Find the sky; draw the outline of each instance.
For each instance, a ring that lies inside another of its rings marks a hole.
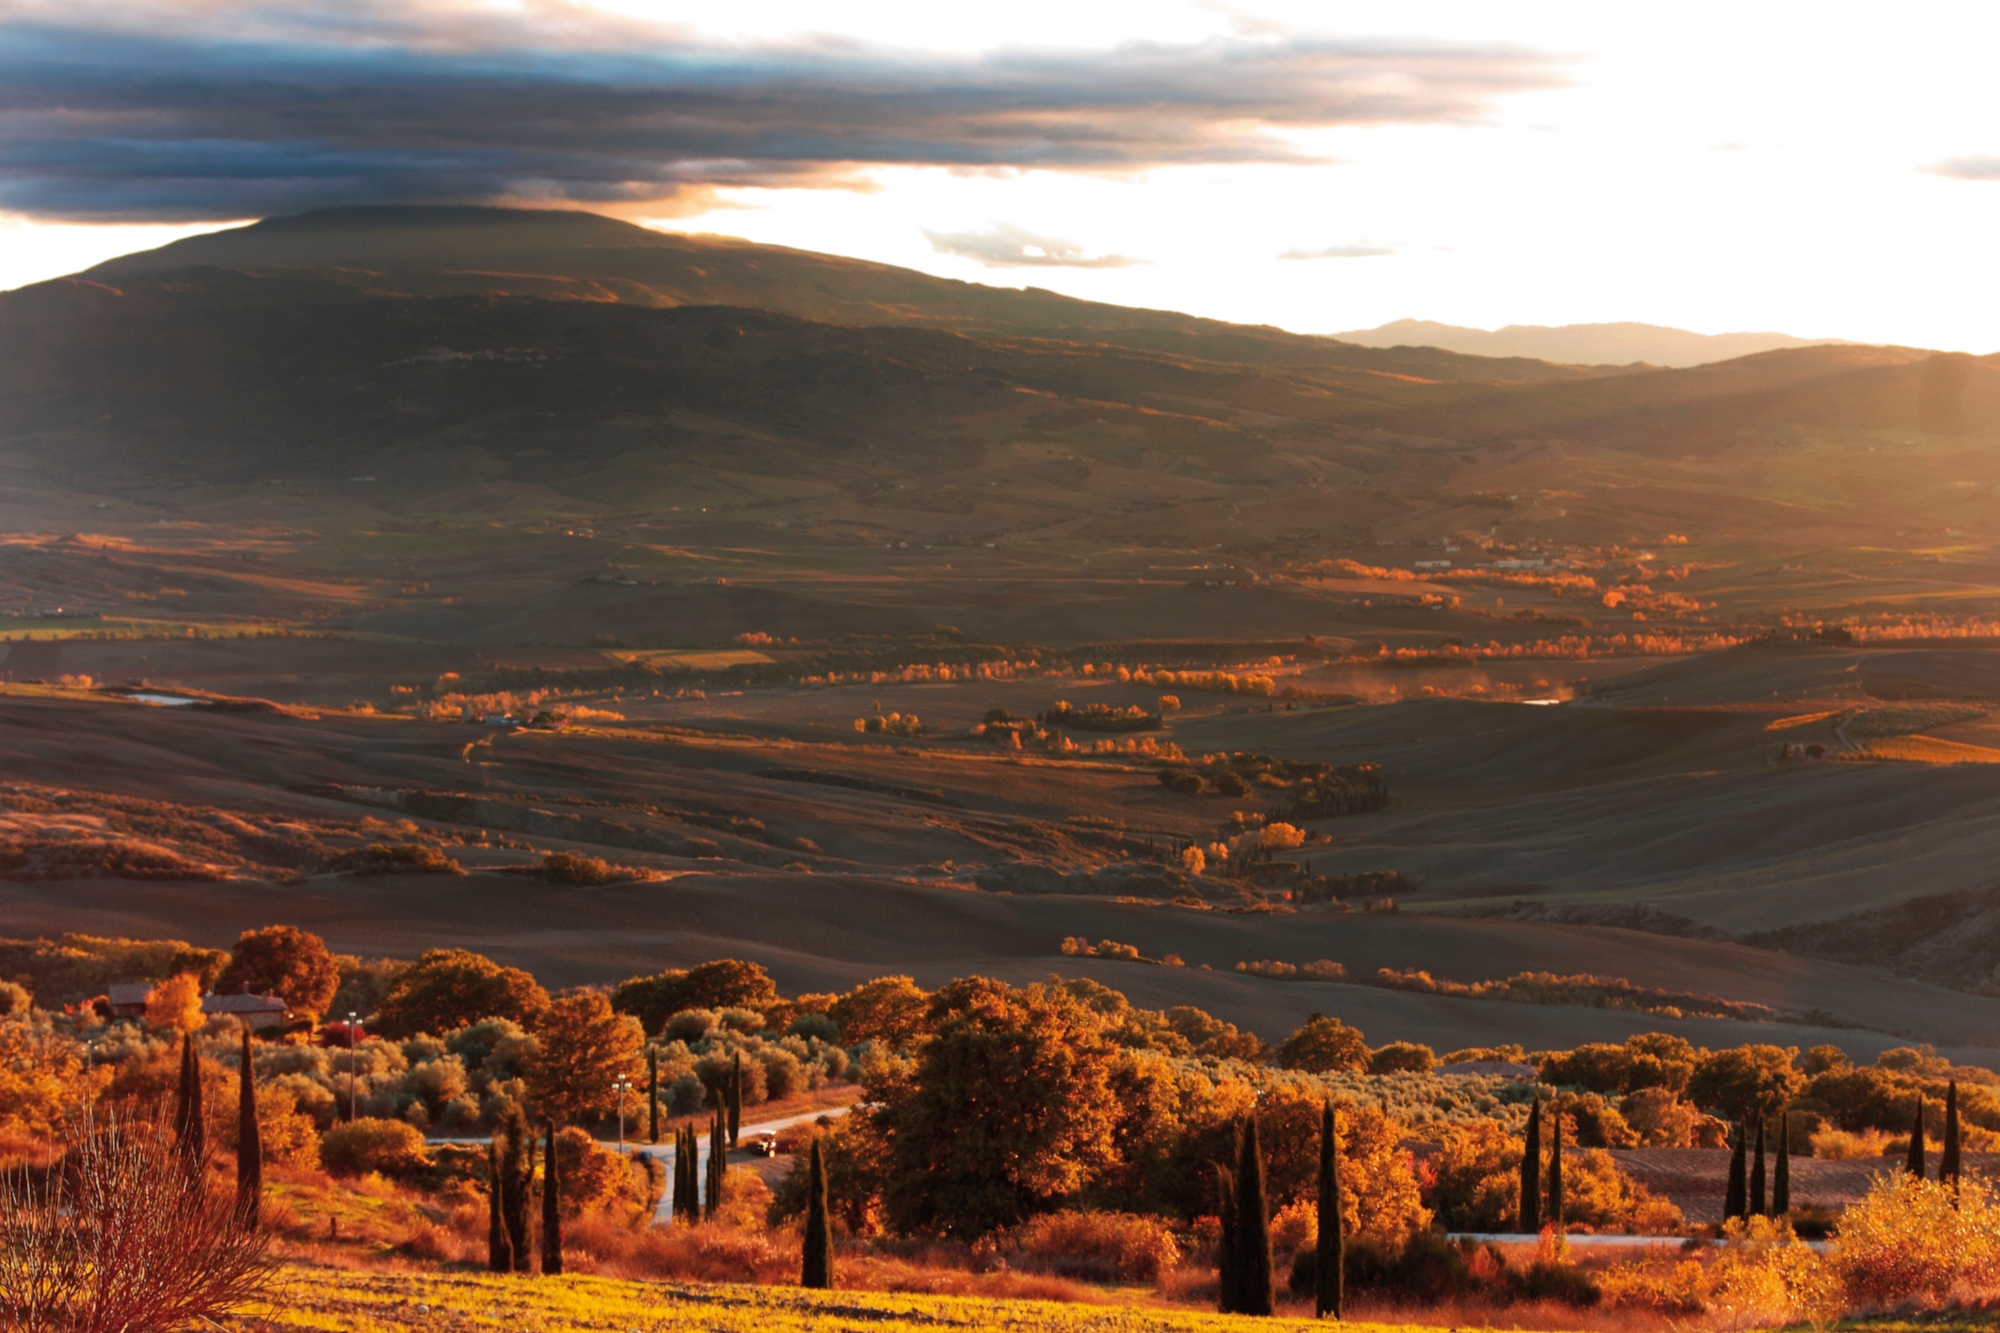
[[[1770,331],[1990,353],[2000,350],[2000,83],[1990,75],[2000,7],[1984,3],[1649,4],[1011,0],[1005,6],[600,0],[0,0],[0,290],[72,272],[111,256],[257,217],[353,202],[486,202],[582,207],[653,225],[865,257],[946,276],[1324,333],[1415,317],[1478,327],[1634,320],[1711,332]]]

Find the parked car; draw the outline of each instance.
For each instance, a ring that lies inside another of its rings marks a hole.
[[[776,1155],[778,1146],[777,1136],[773,1133],[765,1132],[755,1136],[747,1146],[747,1151],[754,1156],[768,1158]]]

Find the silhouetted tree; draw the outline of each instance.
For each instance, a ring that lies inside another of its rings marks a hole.
[[[1561,1112],[1552,1108],[1551,1125],[1552,1134],[1548,1182],[1548,1222],[1560,1232],[1563,1228],[1565,1201],[1562,1155],[1563,1143],[1563,1117]]]
[[[648,1096],[649,1118],[649,1142],[658,1145],[660,1138],[658,1053],[656,1048],[649,1047],[647,1051],[649,1097]]]
[[[1766,1135],[1765,1122],[1760,1118],[1757,1125],[1754,1154],[1748,1185],[1747,1211],[1749,1215],[1767,1216]]]
[[[1961,1132],[1955,1079],[1948,1084],[1943,1144],[1939,1160],[1939,1180],[1941,1184],[1956,1185],[1962,1174],[1961,1152]]]
[[[503,1170],[498,1137],[489,1141],[487,1163],[488,1167],[487,1190],[489,1201],[488,1260],[489,1271],[500,1273],[510,1272],[513,1268],[512,1250],[503,1215]]]
[[[1315,1317],[1342,1318],[1345,1250],[1339,1183],[1339,1148],[1334,1107],[1331,1099],[1323,1103],[1317,1206],[1318,1234],[1315,1250]]]
[[[174,1124],[175,1143],[191,1170],[197,1169],[206,1160],[206,1127],[200,1064],[191,1033],[184,1033],[183,1038]]]
[[[1789,1120],[1789,1113],[1780,1113],[1777,1152],[1773,1177],[1769,1216],[1781,1219],[1788,1216],[1790,1211]]]
[[[500,1181],[503,1222],[507,1233],[513,1272],[529,1272],[532,1260],[532,1240],[529,1222],[529,1208],[532,1176],[531,1135],[525,1116],[518,1106],[509,1106],[501,1118],[501,1160]]]
[[[1231,1314],[1240,1312],[1241,1292],[1237,1192],[1233,1171],[1227,1167],[1217,1164],[1218,1213],[1218,1308],[1220,1313]]]
[[[1237,1265],[1241,1303],[1237,1312],[1252,1315],[1272,1315],[1275,1289],[1269,1232],[1266,1184],[1256,1118],[1250,1115],[1246,1120],[1236,1175],[1237,1192],[1236,1225],[1238,1240]]]
[[[1744,1127],[1740,1123],[1732,1129],[1732,1150],[1725,1196],[1724,1219],[1747,1219],[1746,1138]]]
[[[723,1200],[728,1148],[726,1126],[723,1108],[716,1107],[713,1113],[710,1134],[705,1216],[712,1220],[717,1216]]]
[[[239,1073],[239,1115],[236,1157],[236,1204],[241,1225],[251,1227],[257,1226],[261,1214],[262,1164],[260,1128],[258,1122],[250,1028],[244,1026],[241,1035],[241,1061]]]
[[[545,1275],[560,1275],[563,1270],[563,1242],[556,1126],[552,1120],[545,1123],[544,1180],[542,1198],[541,1272]]]
[[[728,1145],[733,1149],[738,1145],[742,1109],[743,1083],[742,1056],[739,1050],[733,1054],[731,1074],[728,1093]]]
[[[1920,1181],[1924,1179],[1926,1167],[1926,1151],[1924,1117],[1924,1103],[1921,1095],[1917,1103],[1906,1163],[1907,1173]]]
[[[1541,1226],[1541,1104],[1538,1099],[1532,1107],[1525,1134],[1525,1145],[1520,1171],[1519,1194],[1519,1230],[1525,1234],[1537,1234]]]
[[[807,1209],[802,1249],[802,1266],[801,1285],[807,1288],[826,1289],[832,1286],[832,1277],[827,1178],[822,1146],[816,1135],[810,1148],[807,1190]]]

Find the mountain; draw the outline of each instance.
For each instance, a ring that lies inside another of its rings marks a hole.
[[[1778,333],[1735,333],[1708,335],[1667,327],[1630,322],[1554,326],[1512,325],[1491,331],[1405,318],[1375,328],[1332,335],[1341,341],[1374,348],[1430,347],[1478,356],[1531,358],[1574,365],[1622,366],[1640,363],[1665,367],[1689,367],[1780,349],[1839,344],[1843,340],[1799,338]]]
[[[467,207],[376,206],[326,209],[198,236],[98,265],[79,276],[103,283],[158,279],[171,271],[217,268],[275,277],[305,273],[375,295],[512,297],[656,308],[717,305],[757,309],[840,325],[917,327],[968,334],[1059,338],[1273,366],[1338,367],[1456,381],[1516,382],[1575,377],[1576,371],[1529,359],[1475,358],[1428,348],[1374,350],[1327,338],[1066,297],[1046,290],[989,287],[867,261],[722,238],[661,232],[585,212]]]
[[[168,487],[314,485],[342,497],[353,478],[382,477],[381,496],[549,514],[592,503],[642,513],[685,503],[759,522],[862,521],[856,508],[922,512],[967,540],[1065,513],[1106,530],[1170,529],[1189,505],[1234,526],[1239,500],[1292,505],[1275,530],[1366,529],[1414,506],[1441,505],[1439,521],[1493,481],[1454,475],[1533,444],[1676,458],[1840,433],[1925,430],[1952,437],[2000,426],[2000,360],[1856,345],[1798,346],[1688,369],[1593,369],[1421,348],[1363,348],[1337,340],[939,279],[893,267],[748,243],[669,235],[574,211],[377,208],[323,211],[205,235],[0,296],[0,463],[55,488],[151,496]]]

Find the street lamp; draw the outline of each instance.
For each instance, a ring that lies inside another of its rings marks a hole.
[[[350,1059],[349,1083],[350,1101],[349,1116],[351,1122],[357,1118],[356,1105],[356,1056],[355,1049],[357,1020],[358,1016],[355,1011],[348,1011],[347,1035],[349,1039]]]
[[[632,1085],[629,1080],[621,1078],[616,1081],[614,1085],[618,1093],[618,1112],[617,1116],[618,1130],[618,1151],[622,1156],[625,1152],[624,1131],[624,1117],[625,1095]]]

